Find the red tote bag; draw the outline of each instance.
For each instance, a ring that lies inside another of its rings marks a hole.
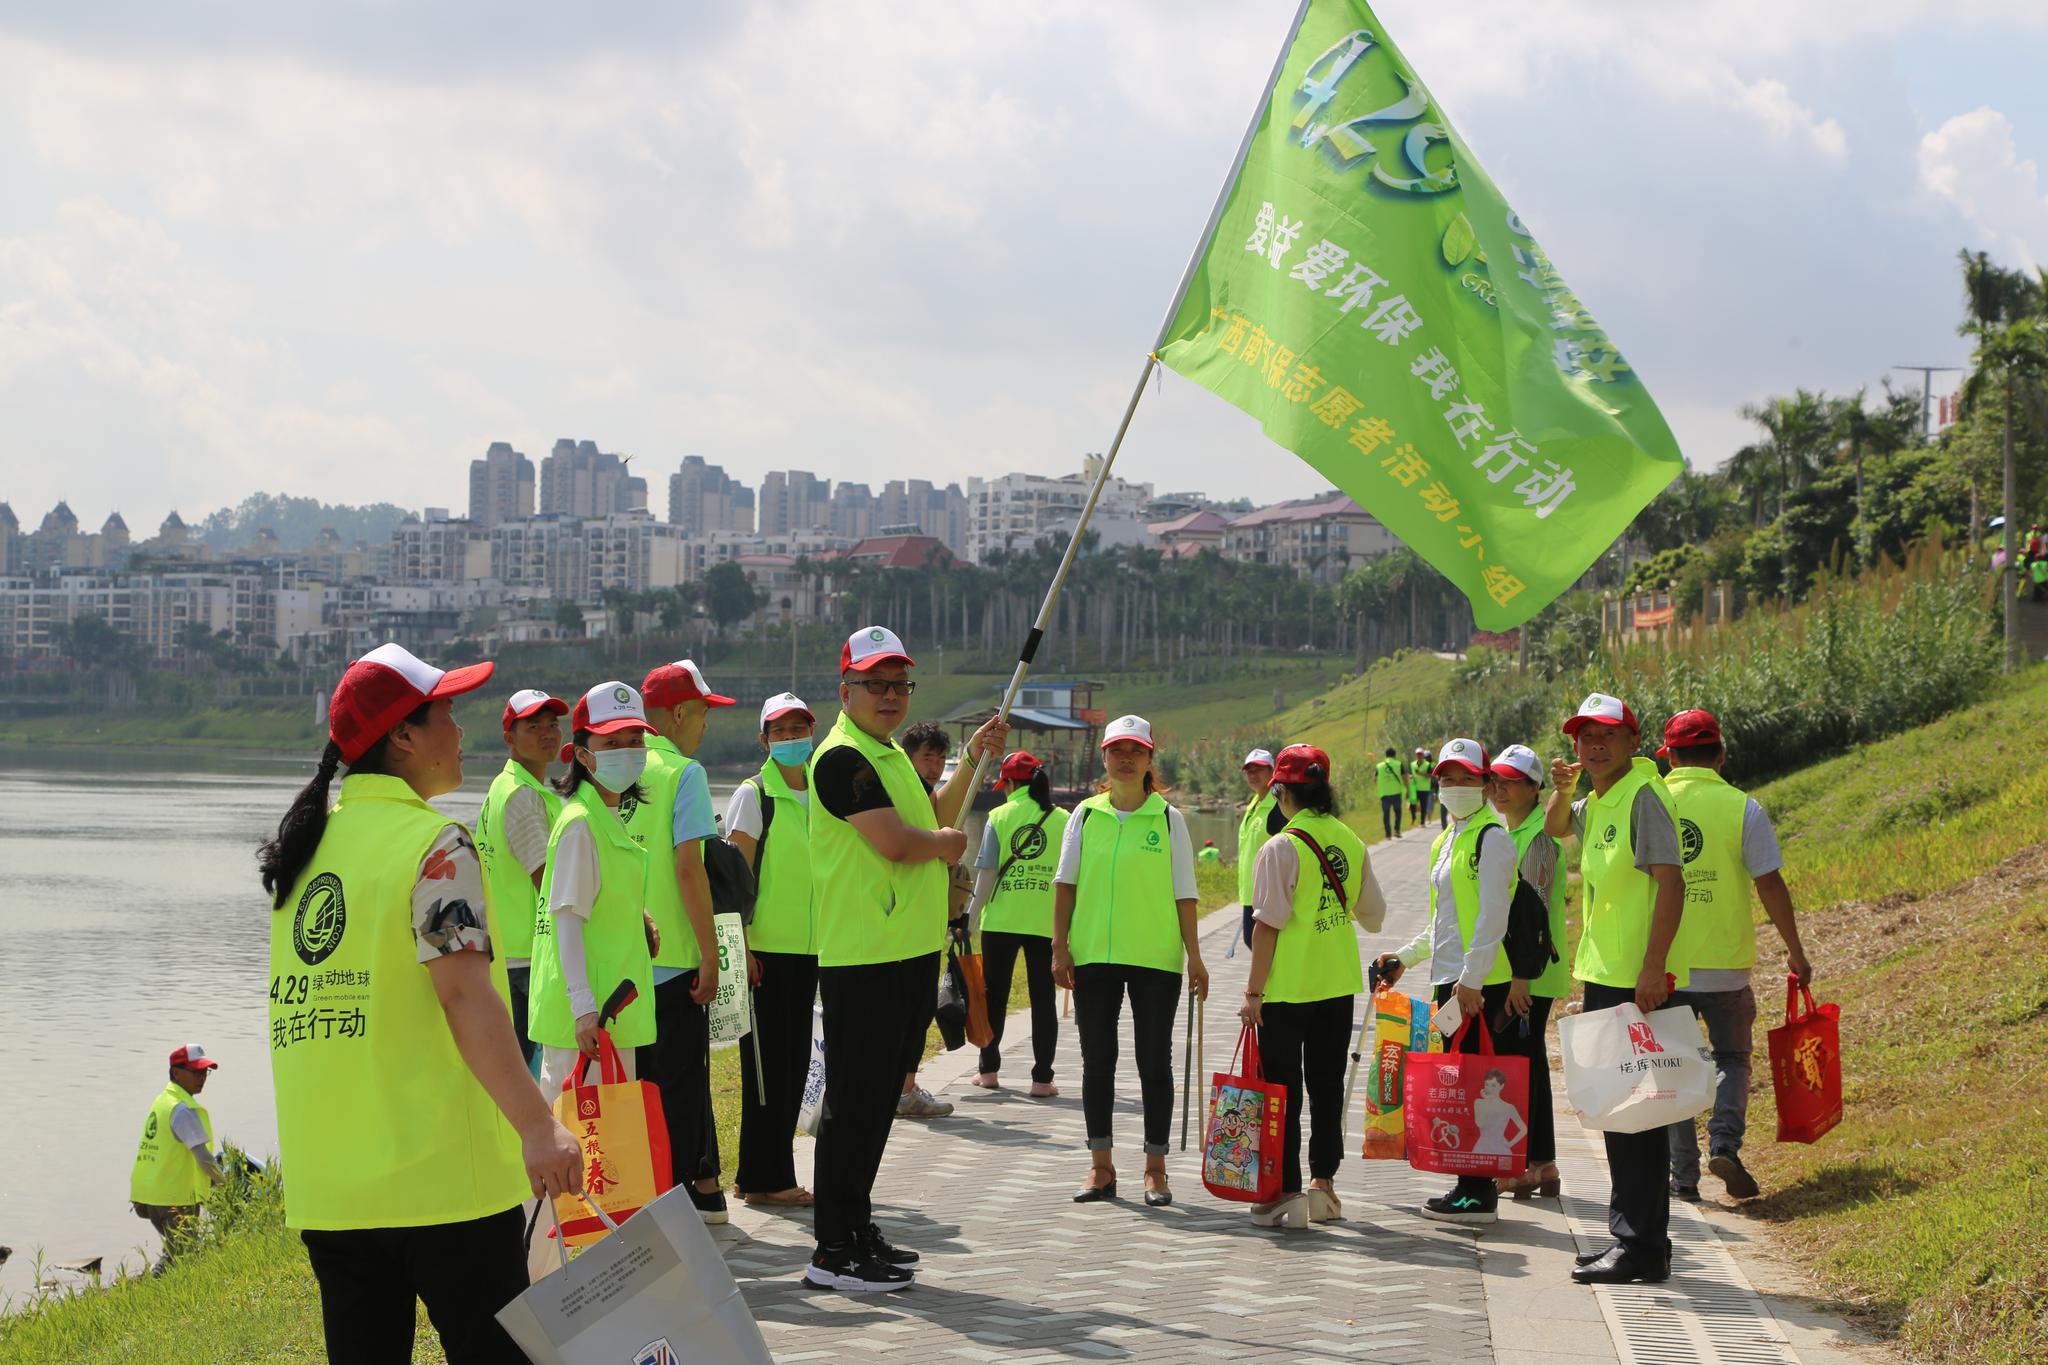
[[[1263,1080],[1256,1033],[1249,1025],[1242,1030],[1229,1072],[1216,1072],[1212,1076],[1205,1128],[1202,1168],[1204,1187],[1218,1198],[1235,1201],[1265,1203],[1279,1196],[1287,1098],[1286,1088]]]
[[[1817,1005],[1810,991],[1788,975],[1785,1024],[1767,1032],[1778,1117],[1778,1142],[1813,1143],[1837,1125],[1843,1116],[1842,1077],[1839,1035],[1839,1007],[1833,1003]]]
[[[1468,1177],[1515,1177],[1525,1172],[1527,1162],[1529,1063],[1526,1058],[1495,1054],[1489,1029],[1468,1018],[1442,1053],[1409,1052],[1404,1067],[1404,1122],[1406,1155],[1414,1169]],[[1459,1052],[1465,1031],[1478,1025],[1481,1051],[1473,1055]]]
[[[600,1028],[598,1082],[586,1085],[589,1060],[581,1060],[554,1101],[554,1113],[583,1148],[585,1196],[620,1223],[672,1188],[672,1166],[667,1127],[657,1086],[651,1080],[625,1080],[623,1063],[608,1032]],[[588,1212],[581,1197],[562,1195],[556,1201],[559,1226],[571,1247],[600,1240],[609,1231],[602,1221]]]

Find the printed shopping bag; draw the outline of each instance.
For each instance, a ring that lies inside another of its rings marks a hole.
[[[1225,1200],[1264,1203],[1278,1197],[1282,1175],[1280,1170],[1287,1096],[1285,1088],[1263,1080],[1256,1033],[1249,1025],[1243,1029],[1229,1071],[1212,1074],[1202,1156],[1203,1183],[1209,1192]]]
[[[812,1037],[808,1068],[798,1116],[798,1126],[801,1131],[814,1138],[818,1136],[823,1120],[826,1070],[825,1047],[822,1004],[814,1004]]]
[[[1440,1043],[1429,1027],[1429,1009],[1424,1003],[1389,987],[1375,991],[1371,1003],[1373,1016],[1367,1072],[1366,1111],[1362,1156],[1369,1159],[1403,1159],[1406,1153],[1403,1107],[1405,1096],[1404,1077],[1409,1054],[1439,1051]]]
[[[1837,1125],[1843,1116],[1842,1075],[1839,1037],[1839,1007],[1833,1003],[1817,1005],[1810,991],[1788,975],[1785,1023],[1767,1033],[1779,1123],[1777,1141],[1813,1143]],[[1804,1013],[1794,1013],[1803,1002]]]
[[[1417,1170],[1472,1177],[1514,1177],[1526,1170],[1530,1074],[1527,1058],[1495,1054],[1490,1031],[1480,1021],[1467,1019],[1443,1053],[1414,1052],[1405,1060],[1403,1117],[1407,1160]],[[1459,1052],[1465,1032],[1477,1026],[1480,1051],[1472,1055]]]
[[[672,1168],[667,1129],[658,1089],[651,1080],[625,1081],[621,1059],[607,1031],[600,1030],[599,1081],[594,1085],[583,1084],[589,1071],[587,1059],[567,1081],[554,1103],[555,1114],[583,1148],[586,1192],[615,1220],[621,1222],[671,1188]],[[570,1245],[584,1245],[605,1236],[605,1225],[591,1214],[579,1197],[557,1197],[556,1215]]]
[[[1568,1102],[1589,1129],[1628,1133],[1689,1121],[1712,1105],[1717,1073],[1694,1010],[1681,1005],[1643,1014],[1633,1002],[1565,1017],[1559,1027]]]
[[[741,917],[735,913],[721,913],[714,916],[715,941],[718,959],[718,985],[707,1007],[710,1038],[714,1044],[736,1042],[751,1028],[749,1016],[747,954]]]
[[[677,1189],[654,1200],[627,1222],[606,1219],[601,1210],[585,1209],[606,1235],[521,1293],[495,1316],[533,1365],[678,1365],[685,1361],[737,1362],[741,1365],[769,1365],[771,1357],[760,1329],[686,1190]]]

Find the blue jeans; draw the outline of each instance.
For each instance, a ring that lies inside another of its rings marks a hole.
[[[1745,1135],[1756,1007],[1753,988],[1745,987],[1739,990],[1710,992],[1680,991],[1668,1003],[1692,1007],[1705,1025],[1710,1048],[1718,1073],[1714,1106],[1707,1121],[1708,1145],[1710,1155],[1738,1155]],[[1672,1181],[1682,1185],[1697,1186],[1700,1178],[1700,1157],[1695,1121],[1687,1121],[1667,1127]]]

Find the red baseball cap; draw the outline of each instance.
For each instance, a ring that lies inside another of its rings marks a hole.
[[[884,627],[870,626],[854,632],[842,648],[840,667],[842,675],[849,672],[865,672],[885,663],[900,663],[906,666],[914,666],[914,660],[906,652],[899,637],[892,631]]]
[[[1330,776],[1331,768],[1329,757],[1322,748],[1309,744],[1302,743],[1284,746],[1276,756],[1274,782],[1285,785],[1314,781],[1319,776],[1325,780]],[[1312,767],[1321,767],[1320,775],[1311,771]]]
[[[1002,780],[1016,782],[1027,782],[1044,766],[1041,761],[1027,751],[1020,750],[1008,754],[1001,763],[999,776]]]
[[[1473,739],[1460,737],[1446,742],[1439,751],[1431,773],[1440,775],[1446,768],[1461,767],[1472,774],[1482,777],[1487,776],[1490,763],[1483,746]]]
[[[635,730],[648,733],[656,733],[646,721],[640,694],[621,682],[615,680],[594,686],[576,702],[573,713],[571,732],[602,735]],[[559,755],[560,761],[566,763],[573,761],[574,739],[564,745]]]
[[[1572,736],[1587,722],[1623,727],[1639,732],[1640,728],[1633,711],[1618,698],[1604,694],[1594,693],[1588,695],[1575,715],[1564,723],[1562,730],[1565,735]]]
[[[515,721],[531,717],[546,709],[559,717],[569,713],[569,703],[538,689],[527,689],[516,693],[510,698],[503,713],[502,728],[508,731]]]
[[[343,762],[353,765],[406,716],[426,702],[465,694],[482,686],[492,675],[495,665],[489,661],[445,671],[428,665],[396,643],[385,643],[348,666],[332,695],[329,708],[329,737],[340,749]]]
[[[659,707],[672,707],[686,701],[701,700],[713,708],[734,705],[735,699],[712,692],[699,667],[692,660],[685,659],[655,667],[645,676],[641,690],[646,704]]]
[[[204,1048],[195,1042],[173,1050],[169,1055],[169,1066],[192,1070],[205,1071],[217,1068],[219,1064],[206,1055]]]
[[[1656,752],[1657,757],[1668,757],[1672,748],[1717,744],[1723,741],[1717,720],[1709,711],[1694,709],[1680,712],[1670,718],[1663,730],[1663,744]]]

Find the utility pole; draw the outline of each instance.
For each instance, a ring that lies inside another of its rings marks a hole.
[[[1945,366],[1895,365],[1893,369],[1921,373],[1923,377],[1923,442],[1931,442],[1932,437],[1931,406],[1931,375],[1936,372],[1960,372],[1965,367]]]

